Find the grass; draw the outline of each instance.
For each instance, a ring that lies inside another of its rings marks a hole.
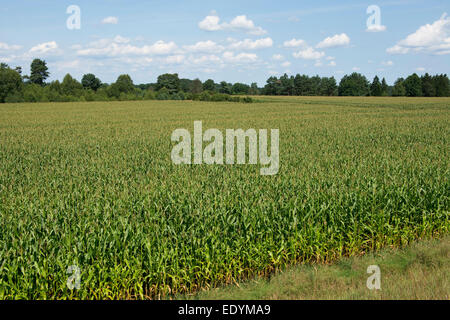
[[[437,240],[431,240],[414,243],[406,248],[400,249],[389,248],[357,257],[344,258],[331,265],[313,264],[291,267],[269,278],[258,278],[236,285],[217,288],[191,295],[176,297],[185,299],[230,300],[243,300],[247,299],[258,300],[282,299],[286,300],[327,299],[399,299],[403,300],[416,299],[427,300],[431,299],[450,300],[450,283],[449,279],[450,269],[450,237]],[[369,290],[366,285],[368,274],[366,273],[368,265],[379,265],[381,272],[381,290]]]
[[[190,293],[258,276],[269,276],[278,270],[297,263],[310,262],[328,263],[344,256],[356,256],[385,247],[402,247],[416,240],[446,236],[449,229],[449,142],[450,99],[270,97],[258,97],[259,102],[254,104],[164,101],[10,104],[0,104],[0,298],[5,299],[113,299],[143,299]],[[192,132],[193,120],[202,120],[204,128],[280,129],[280,172],[275,176],[259,176],[260,165],[207,165],[175,166],[170,159],[172,130],[186,127]],[[81,269],[81,289],[72,291],[67,288],[67,267],[75,264]]]

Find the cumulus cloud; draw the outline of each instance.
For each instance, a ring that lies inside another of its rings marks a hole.
[[[323,52],[314,50],[312,47],[308,47],[308,48],[293,53],[293,55],[294,57],[299,59],[316,60],[321,58],[326,54]]]
[[[269,36],[268,38],[258,39],[256,40],[246,39],[242,41],[239,41],[231,43],[230,46],[231,49],[246,50],[253,50],[257,49],[268,48],[273,46],[273,41]]]
[[[52,41],[48,42],[42,43],[32,47],[29,51],[30,54],[44,54],[55,53],[59,52],[57,43],[55,41]]]
[[[190,56],[190,62],[193,62],[191,63],[201,65],[205,64],[209,64],[213,63],[214,64],[220,63],[223,61],[216,55],[203,55],[199,57]]]
[[[285,41],[283,44],[284,47],[294,48],[295,47],[301,47],[306,46],[306,42],[305,41],[301,39],[296,39],[294,38],[288,41]]]
[[[387,61],[383,61],[380,63],[384,66],[392,66],[394,65],[393,61],[389,61],[391,60]]]
[[[11,51],[18,50],[22,48],[20,45],[10,45],[6,43],[0,42],[0,50],[10,51],[11,49]]]
[[[151,45],[137,46],[132,45],[125,42],[124,38],[117,38],[117,37],[112,40],[108,39],[104,39],[91,43],[89,47],[77,50],[77,55],[82,56],[115,56],[138,55],[165,55],[173,53],[177,49],[177,45],[173,41],[167,42],[160,40]]]
[[[272,57],[273,60],[280,61],[284,59],[283,55],[279,54],[274,54]]]
[[[256,26],[252,20],[248,19],[246,15],[237,16],[232,20],[228,23],[220,23],[220,18],[216,14],[207,15],[203,20],[198,23],[198,27],[203,30],[210,31],[228,30],[235,31],[243,31],[249,34],[256,35],[262,35],[268,32],[260,27]]]
[[[348,45],[350,42],[350,38],[344,33],[340,34],[338,34],[331,37],[327,37],[316,46],[316,48],[329,48],[343,46]]]
[[[193,45],[189,45],[183,46],[184,49],[190,52],[196,52],[215,53],[220,52],[224,50],[224,47],[211,40],[206,40],[208,41],[200,41],[196,43]]]
[[[110,16],[105,18],[102,20],[103,25],[104,24],[117,24],[118,22],[118,18],[113,16]]]
[[[240,53],[236,55],[232,52],[228,51],[223,53],[223,57],[225,61],[235,63],[246,63],[255,62],[258,60],[258,56],[256,54],[250,53]]]
[[[391,54],[405,54],[411,52],[422,52],[440,55],[450,54],[450,19],[445,12],[438,21],[436,21],[431,24],[427,24],[422,26],[413,33],[409,35],[404,39],[399,41],[394,46],[387,49],[386,51]]]
[[[426,69],[423,67],[419,67],[415,69],[420,72],[424,72]]]
[[[286,67],[288,67],[292,64],[288,61],[284,62],[281,64],[281,66]]]
[[[330,64],[329,62],[328,66],[335,67],[336,66],[336,62],[334,61],[330,61]]]
[[[178,64],[182,63],[185,59],[185,56],[183,55],[172,55],[165,58],[164,61],[167,64]]]

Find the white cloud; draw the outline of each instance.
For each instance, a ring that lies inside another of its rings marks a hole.
[[[219,17],[214,15],[212,15],[205,17],[203,20],[198,23],[199,28],[203,30],[210,31],[217,31],[222,29],[222,27],[219,23],[220,19]]]
[[[358,67],[353,67],[352,70],[354,71],[358,71],[361,69]]]
[[[95,42],[91,43],[89,47],[82,49],[77,50],[77,55],[82,56],[118,56],[139,55],[165,55],[173,53],[177,49],[177,45],[173,42],[158,41],[151,45],[145,45],[140,47],[129,44],[124,42],[123,38],[117,38],[117,37],[112,40],[108,39],[102,39]]]
[[[284,59],[283,55],[279,54],[274,54],[272,57],[273,60],[280,61]]]
[[[59,52],[57,43],[54,41],[49,41],[51,42],[42,43],[35,46],[30,49],[29,52],[31,54],[42,54],[55,53]]]
[[[183,55],[172,55],[165,58],[164,61],[167,64],[178,64],[182,63],[185,59],[185,56]]]
[[[420,72],[424,72],[426,69],[423,67],[419,67],[415,69]]]
[[[288,41],[285,41],[283,44],[284,47],[288,47],[292,48],[295,47],[301,47],[306,46],[306,42],[305,41],[301,39],[296,39],[294,38]]]
[[[232,43],[230,46],[231,49],[244,50],[252,50],[264,48],[268,48],[273,46],[273,41],[269,36],[268,38],[258,39],[253,41],[250,39],[245,39],[245,40]]]
[[[110,16],[105,18],[102,20],[103,25],[104,24],[117,24],[118,22],[118,18],[113,16]]]
[[[118,35],[114,38],[114,42],[121,43],[127,43],[131,40],[130,39],[123,37],[122,37],[119,35]]]
[[[292,64],[288,61],[284,62],[281,64],[281,66],[286,67],[288,67]]]
[[[210,31],[228,30],[235,31],[243,31],[253,35],[262,35],[268,32],[260,27],[256,26],[252,20],[248,19],[246,15],[236,16],[231,22],[227,23],[220,23],[220,19],[216,14],[207,15],[203,20],[198,23],[198,27],[203,30]]]
[[[411,50],[408,48],[406,48],[399,45],[395,45],[392,47],[387,49],[386,52],[390,54],[405,54],[409,52]]]
[[[314,65],[315,67],[319,67],[323,66],[322,62],[319,60],[317,60]]]
[[[251,62],[255,62],[258,60],[258,56],[256,54],[250,53],[241,53],[237,55],[234,55],[234,53],[229,51],[228,51],[223,54],[223,58],[228,62],[239,63]]]
[[[8,50],[6,51],[13,50],[18,50],[22,47],[19,45],[9,45],[6,43],[0,42],[0,50]]]
[[[368,32],[382,32],[387,30],[386,26],[382,25],[371,25],[365,30]]]
[[[316,48],[329,48],[343,46],[348,45],[350,42],[350,38],[344,33],[340,34],[338,34],[331,37],[327,37],[316,46]]]
[[[431,24],[427,24],[422,26],[413,33],[409,35],[404,39],[399,41],[396,45],[386,50],[388,53],[395,54],[405,54],[412,51],[415,52],[424,52],[439,55],[450,54],[450,19],[445,12],[438,21],[436,21]]]
[[[214,55],[203,55],[197,58],[198,57],[195,57],[191,56],[190,59],[191,62],[195,64],[200,64],[200,65],[213,63],[216,64],[221,63],[222,61],[218,56]]]
[[[200,41],[192,45],[183,46],[183,48],[190,52],[198,52],[215,53],[220,52],[224,50],[224,47],[211,40],[206,40],[208,41]]]
[[[329,56],[328,57],[327,55],[326,60],[335,60],[335,57]]]
[[[383,61],[380,63],[384,66],[392,66],[394,65],[393,61],[389,61],[391,60],[387,61]]]
[[[336,62],[334,61],[330,61],[330,64],[329,62],[328,66],[335,67],[336,66]]]
[[[326,54],[323,52],[317,51],[312,48],[313,47],[309,47],[307,48],[293,53],[293,57],[298,58],[310,60],[316,60],[321,58]]]

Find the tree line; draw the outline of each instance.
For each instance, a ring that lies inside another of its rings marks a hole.
[[[450,96],[450,81],[446,74],[432,76],[427,73],[420,77],[415,73],[405,78],[398,78],[393,86],[389,86],[384,78],[380,81],[379,77],[375,76],[371,84],[364,75],[355,72],[349,75],[345,75],[338,85],[334,77],[323,77],[315,76],[311,77],[304,75],[289,76],[286,74],[278,78],[273,76],[268,79],[261,93],[265,95],[282,95],[305,96],[397,96],[418,97],[422,96],[427,97],[443,97]]]
[[[203,83],[198,79],[180,79],[177,74],[165,74],[158,76],[156,83],[152,83],[135,85],[128,74],[119,75],[116,81],[110,84],[104,83],[92,73],[84,74],[80,82],[67,73],[62,81],[56,80],[47,83],[46,79],[50,76],[46,62],[40,59],[33,59],[30,68],[30,75],[22,75],[22,67],[11,68],[5,63],[0,63],[0,102],[58,102],[91,101],[114,101],[137,100],[187,100],[210,101],[253,102],[252,98],[244,95],[253,94],[258,94],[256,83],[251,86],[241,83],[228,83],[224,81],[217,85],[211,78]]]
[[[338,85],[335,77],[325,77],[301,75],[289,76],[285,74],[279,77],[270,76],[263,88],[259,88],[255,82],[250,85],[242,83],[229,83],[225,81],[217,83],[210,79],[203,82],[198,79],[192,79],[179,78],[177,74],[163,74],[158,77],[156,83],[139,84],[135,85],[129,75],[125,74],[120,75],[115,82],[110,84],[104,83],[92,73],[84,74],[80,82],[67,73],[61,82],[57,80],[47,83],[46,81],[50,74],[46,62],[40,59],[33,59],[30,68],[30,75],[22,75],[21,67],[12,68],[4,63],[0,63],[0,102],[54,102],[87,101],[142,100],[184,100],[252,102],[252,98],[245,95],[324,96],[378,96],[439,97],[450,96],[450,81],[446,74],[432,76],[427,73],[420,77],[415,73],[405,78],[398,78],[393,86],[389,86],[384,78],[380,81],[379,77],[375,76],[371,84],[364,75],[355,72],[342,78]]]

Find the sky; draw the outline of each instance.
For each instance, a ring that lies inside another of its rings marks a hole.
[[[68,73],[80,80],[83,74],[93,73],[104,82],[111,83],[121,74],[130,74],[135,84],[156,82],[157,76],[164,73],[178,73],[181,78],[249,83],[256,82],[262,87],[270,76],[303,74],[325,76],[334,76],[337,80],[355,71],[363,74],[371,80],[376,74],[391,84],[398,78],[414,73],[450,74],[450,10],[450,0],[374,0],[368,1],[354,0],[278,1],[254,0],[226,1],[120,0],[72,1],[58,0],[0,0],[0,61],[13,67],[22,66],[23,74],[28,74],[32,58],[44,59],[48,64],[51,80],[60,80]]]

